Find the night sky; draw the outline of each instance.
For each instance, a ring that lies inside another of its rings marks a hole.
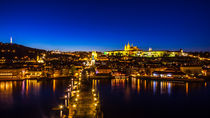
[[[123,49],[124,45],[129,41],[141,49],[146,50],[151,47],[155,50],[178,50],[181,48],[187,51],[210,51],[210,0],[140,0],[136,1],[132,0],[0,0],[0,42],[9,42],[10,35],[14,38],[14,43],[32,47],[50,50],[57,49],[64,51],[85,50],[85,51],[96,50],[101,51]]]

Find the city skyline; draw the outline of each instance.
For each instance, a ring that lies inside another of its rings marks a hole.
[[[205,118],[209,116],[210,96],[210,4],[210,0],[0,0],[0,117],[3,118],[145,118],[194,117]]]
[[[103,50],[99,50],[103,48],[99,47],[94,47],[90,48],[92,47],[82,46],[78,46],[74,48],[77,50],[71,49],[67,49],[66,47],[60,48],[52,48],[54,47],[47,48],[43,48],[33,47],[21,44],[20,44],[13,42],[13,38],[12,35],[9,39],[9,41],[5,42],[0,42],[0,43],[11,44],[15,44],[24,46],[32,48],[45,50],[48,51],[54,51],[52,50],[56,51],[67,52],[82,51],[87,51],[87,52],[91,51],[95,51],[102,52],[111,51],[111,47],[109,51],[109,49]],[[142,48],[139,50],[145,51],[149,51],[155,49],[153,50],[160,51],[179,51],[184,49],[182,48],[177,49],[175,48],[176,49],[172,48],[168,49],[160,48],[155,48],[150,47],[146,48]],[[210,50],[184,50],[187,52],[207,52]],[[113,51],[124,50],[123,45],[122,47],[117,49],[115,48],[113,48]],[[139,48],[136,44],[134,47],[138,47]],[[131,43],[131,46],[133,46],[133,43]],[[82,47],[82,49],[78,49],[80,48]],[[126,42],[129,43],[129,42],[130,41]],[[67,50],[64,49],[66,48]]]
[[[146,50],[151,47],[155,50],[178,50],[181,48],[185,51],[210,51],[209,43],[210,45],[209,37],[209,24],[210,18],[208,14],[210,10],[208,1],[201,0],[185,1],[180,0],[166,1],[163,0],[159,1],[149,0],[151,1],[128,1],[124,0],[120,2],[118,0],[110,1],[89,1],[89,2],[81,0],[77,1],[66,1],[64,0],[61,2],[45,0],[41,1],[37,0],[33,0],[32,2],[11,0],[6,1],[2,0],[0,6],[0,14],[2,17],[0,20],[0,42],[8,43],[10,36],[14,37],[12,42],[30,47],[51,50],[57,49],[63,51],[93,51],[91,50],[104,51],[122,49],[125,43],[129,42],[134,44],[141,49]]]

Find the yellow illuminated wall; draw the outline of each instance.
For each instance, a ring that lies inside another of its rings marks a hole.
[[[181,56],[182,54],[183,56],[183,50],[179,51],[164,51],[166,50],[160,51],[152,51],[152,49],[149,49],[149,51],[143,51],[136,47],[137,46],[132,47],[134,46],[130,46],[129,42],[126,47],[126,45],[124,46],[124,50],[108,51],[104,52],[105,55],[114,56],[130,56],[145,57],[165,57],[163,56],[168,57],[175,57],[177,55]]]

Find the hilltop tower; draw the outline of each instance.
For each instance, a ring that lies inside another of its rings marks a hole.
[[[10,44],[12,44],[12,35],[10,38]]]

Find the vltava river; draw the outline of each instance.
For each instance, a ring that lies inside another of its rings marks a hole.
[[[171,117],[201,117],[199,118],[210,116],[209,110],[210,108],[210,82],[195,83],[158,81],[154,81],[138,79],[133,78],[131,79],[116,79],[96,80],[92,80],[92,86],[98,88],[100,96],[101,106],[104,118],[138,118]],[[60,97],[64,95],[64,91],[66,87],[70,82],[70,79],[64,79],[60,80],[45,80],[39,81],[35,80],[13,81],[0,81],[0,117],[5,118],[15,118],[19,117],[24,118],[55,118],[59,117],[58,111],[53,111],[52,108],[56,107],[60,104],[63,104],[63,100],[59,99]]]

